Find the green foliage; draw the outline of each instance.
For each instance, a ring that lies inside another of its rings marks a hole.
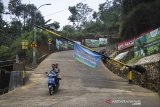
[[[127,15],[128,14],[135,8],[140,4],[145,3],[150,3],[154,1],[157,1],[155,0],[123,0],[122,3],[122,5],[123,11],[122,11],[124,15]]]
[[[9,47],[1,45],[0,48],[0,59],[2,60],[6,60],[4,59],[12,56],[11,51],[11,49]]]
[[[37,7],[33,4],[25,4],[27,5],[23,5],[22,16],[21,16],[24,20],[24,24],[25,26],[24,27],[25,31],[31,31],[33,28],[33,24],[36,23],[38,25],[43,26],[45,22],[44,18],[41,13],[41,12],[37,10]],[[34,22],[35,21],[37,22]]]
[[[9,0],[8,8],[10,13],[13,17],[10,22],[11,23],[6,22],[3,20],[2,19],[2,14],[5,13],[4,10],[3,4],[0,0],[0,59],[3,60],[11,59],[15,59],[16,54],[20,53],[25,51],[28,57],[27,58],[28,61],[31,61],[32,57],[32,49],[30,46],[31,43],[33,39],[33,31],[32,33],[33,27],[34,19],[36,19],[36,24],[39,25],[43,26],[45,21],[40,12],[41,11],[38,11],[36,6],[33,4],[25,4],[21,3],[21,0]],[[41,42],[48,42],[49,35],[47,32],[41,31],[37,31],[37,37],[36,35],[37,43],[37,44],[41,44]],[[21,44],[22,40],[28,40],[29,43],[28,50],[22,50]],[[58,30],[59,25],[57,22],[57,28]]]
[[[0,0],[0,31],[2,29],[3,25],[2,14],[1,16],[2,12],[3,14],[4,8],[2,1]]]
[[[26,40],[30,43],[29,44],[27,51],[26,49],[25,52],[27,56],[27,62],[30,62],[32,59],[32,48],[30,46],[31,42],[32,44],[33,36],[33,32],[27,32],[29,33],[24,33],[20,36],[22,37],[18,37],[13,41],[9,43],[8,44],[8,48],[7,46],[3,46],[3,44],[0,48],[0,53],[1,59],[5,60],[8,59],[14,59],[16,55],[17,54],[23,51],[25,51],[21,49],[21,44],[22,40]],[[51,36],[47,33],[49,32],[41,31],[42,32],[37,31],[37,35],[36,37],[37,41],[37,45],[38,45],[43,42],[47,42],[49,37]]]
[[[21,0],[10,0],[8,6],[8,8],[10,12],[18,17],[21,15],[21,4],[22,6]]]
[[[76,29],[71,25],[66,25],[62,28],[64,29],[58,33],[63,36],[71,39],[72,38],[75,36]]]
[[[14,19],[10,22],[10,27],[9,29],[11,34],[12,33],[12,35],[13,35],[12,38],[16,38],[16,36],[18,36],[21,35],[21,28],[22,28],[22,25],[20,21],[17,20],[17,19]],[[13,37],[13,36],[15,36]]]
[[[121,0],[117,0],[109,1],[111,0],[106,0],[106,2],[101,4],[100,3],[99,9],[99,13],[100,17],[99,17],[100,19],[103,23],[104,24],[103,27],[105,27],[105,32],[112,36],[112,35],[115,36],[115,35],[118,36],[119,32],[118,34],[119,30],[120,23],[121,13]]]
[[[82,38],[87,38],[92,36],[92,38],[97,34],[101,34],[105,35],[107,34],[111,36],[118,36],[119,34],[120,19],[121,15],[121,0],[117,0],[109,1],[111,0],[106,0],[106,2],[99,5],[99,10],[98,12],[94,11],[92,14],[92,19],[94,20],[87,20],[87,18],[91,18],[90,13],[91,15],[92,10],[85,4],[80,3],[75,6],[71,7],[69,7],[69,11],[70,11],[72,15],[69,18],[70,21],[73,22],[74,27],[76,28],[75,31],[70,34],[70,33],[63,30],[63,35],[65,32],[65,34],[70,36],[74,35],[74,37],[78,37],[78,36]]]
[[[0,14],[3,13],[4,9],[4,7],[2,1],[3,0],[0,0]]]
[[[36,36],[37,44],[40,44],[42,42],[48,42],[48,38],[51,38],[48,32],[44,31],[40,31],[42,32],[37,32]]]
[[[58,30],[60,27],[60,23],[56,21],[54,21],[54,25],[56,30]]]
[[[93,19],[96,19],[98,16],[98,14],[95,10],[92,15]]]
[[[26,61],[29,65],[32,61],[32,55],[33,53],[31,49],[30,50],[26,50]]]
[[[88,22],[83,30],[83,33],[86,33],[84,34],[88,33],[97,34],[98,33],[105,34],[106,32],[105,33],[106,29],[106,28],[104,24],[103,24],[99,21],[93,22],[95,21],[91,21],[89,22]]]
[[[137,61],[143,57],[133,57],[133,58],[129,60],[126,62],[125,63],[129,64],[127,65],[132,65],[136,63],[137,62],[139,62]]]
[[[36,18],[36,22],[34,22],[38,25],[44,25],[45,22],[43,17],[40,12],[41,11],[38,11],[36,6],[33,4],[23,4],[22,5],[21,0],[10,0],[8,6],[9,10],[12,14],[16,16],[18,21],[21,22],[23,32],[28,31],[28,32],[32,30],[34,21]]]
[[[76,15],[78,14],[76,7],[77,6],[72,6],[74,7],[69,7],[69,11],[70,11],[72,15],[70,16],[69,16],[68,20],[69,20],[74,24],[77,19]]]
[[[74,24],[72,25],[76,25],[76,27],[80,27],[86,24],[86,23],[89,19],[90,15],[92,11],[91,7],[90,9],[88,5],[87,7],[87,4],[79,3],[75,6],[71,7],[69,7],[69,11],[70,11],[72,15],[70,16],[69,16],[68,20],[69,20]]]
[[[46,25],[44,25],[50,29],[54,30],[58,30],[60,27],[60,23],[56,21],[53,22],[53,23]]]

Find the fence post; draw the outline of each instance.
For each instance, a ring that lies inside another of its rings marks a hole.
[[[129,67],[128,79],[128,83],[131,84],[132,84],[133,74],[132,73],[132,69],[133,68]]]

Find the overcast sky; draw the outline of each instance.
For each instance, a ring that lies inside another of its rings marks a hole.
[[[22,0],[22,3],[30,4],[34,4],[38,7],[43,4],[51,3],[53,5],[47,5],[43,7],[42,7],[39,9],[44,17],[46,19],[44,20],[52,19],[51,23],[52,22],[56,21],[60,22],[60,25],[61,27],[68,24],[69,22],[68,17],[71,15],[68,9],[69,6],[73,6],[80,2],[82,2],[86,4],[95,11],[98,11],[99,4],[103,3],[107,0]],[[5,7],[7,7],[8,3],[9,0],[2,0],[3,4],[4,2]],[[4,20],[9,20],[9,15],[6,17],[4,17]]]

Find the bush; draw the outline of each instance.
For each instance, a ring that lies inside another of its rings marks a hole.
[[[11,58],[12,54],[11,53],[11,49],[9,47],[5,46],[1,45],[3,46],[0,46],[0,60],[5,60],[5,58],[9,58],[7,59]]]

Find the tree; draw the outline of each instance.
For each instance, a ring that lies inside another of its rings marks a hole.
[[[0,30],[3,26],[2,14],[4,10],[4,7],[2,1],[0,0]]]
[[[73,24],[74,26],[75,24],[75,23],[78,19],[77,18],[77,14],[78,14],[77,10],[75,6],[71,7],[69,7],[69,11],[70,11],[72,15],[70,16],[69,16],[68,20],[70,20]]]
[[[67,31],[71,33],[74,33],[75,32],[75,28],[73,26],[69,25],[65,25],[63,28],[63,30]]]
[[[63,28],[63,30],[59,32],[60,34],[68,38],[71,38],[74,39],[72,38],[76,30],[75,30],[74,26],[70,25],[65,25]]]
[[[100,22],[102,21],[95,21],[97,22],[91,21],[89,23],[88,21],[83,30],[84,35],[89,34],[87,33],[95,35],[99,33],[104,34],[106,33],[105,30],[106,29],[102,23]]]
[[[10,0],[8,6],[8,8],[10,12],[11,13],[16,16],[18,17],[18,20],[21,14],[21,4],[22,6],[21,0]]]
[[[123,0],[122,11],[123,14],[121,22],[120,31],[120,35],[122,39],[123,40],[127,39],[131,39],[131,38],[139,36],[140,34],[151,30],[154,29],[158,28],[160,25],[160,1],[158,0],[131,0],[133,1],[127,0]],[[132,5],[132,9],[131,7]]]
[[[122,9],[123,15],[127,15],[128,14],[135,8],[140,4],[145,3],[150,3],[155,1],[157,0],[122,0],[122,7],[123,11]]]
[[[91,12],[92,12],[92,9],[87,6],[87,4],[79,3],[75,6],[71,7],[69,7],[69,11],[70,11],[72,15],[70,16],[69,16],[68,20],[70,20],[73,24],[74,25],[77,27],[80,27],[86,24],[87,21],[89,20]]]
[[[60,23],[56,21],[53,22],[53,23],[45,25],[46,27],[52,30],[58,30],[60,27]]]
[[[97,19],[98,18],[98,14],[95,10],[92,15],[93,19]]]
[[[54,21],[54,25],[56,30],[58,30],[60,27],[60,23],[56,21]]]
[[[9,4],[8,5],[9,11],[14,15],[15,15],[20,22],[23,23],[23,31],[30,31],[32,29],[34,21],[36,19],[36,24],[39,25],[44,25],[44,21],[45,22],[43,17],[40,12],[41,11],[37,11],[37,7],[33,4],[23,4],[22,5],[21,0],[10,0]],[[36,14],[36,18],[35,18],[35,14]]]
[[[116,36],[118,35],[120,23],[121,13],[121,0],[117,0],[109,1],[111,0],[106,0],[106,2],[101,4],[100,3],[99,10],[100,20],[102,21],[104,25],[102,26],[106,27],[106,32],[111,35]]]
[[[0,0],[0,45],[4,44],[6,40],[6,36],[5,33],[6,29],[5,28],[6,22],[2,19],[2,15],[4,11],[4,7],[2,1]]]
[[[20,21],[16,19],[13,19],[10,23],[10,27],[9,31],[10,29],[11,39],[15,39],[17,36],[21,35],[21,31],[22,25]],[[9,32],[8,31],[8,33],[9,33]]]
[[[41,12],[37,10],[37,7],[33,4],[27,4],[25,7],[25,11],[24,9],[25,13],[24,15],[27,15],[26,20],[26,28],[25,26],[26,30],[31,31],[31,30],[33,27],[34,21],[37,21],[35,22],[37,25],[44,26],[45,22],[44,18],[41,13]]]
[[[2,1],[0,0],[0,14],[2,14],[4,10],[4,7]]]
[[[43,17],[40,12],[41,11],[38,11],[36,6],[33,4],[25,4],[21,5],[21,17],[23,20],[23,27],[26,31],[30,31],[32,29],[34,21],[37,21],[35,23],[38,25],[44,25],[45,22]]]

